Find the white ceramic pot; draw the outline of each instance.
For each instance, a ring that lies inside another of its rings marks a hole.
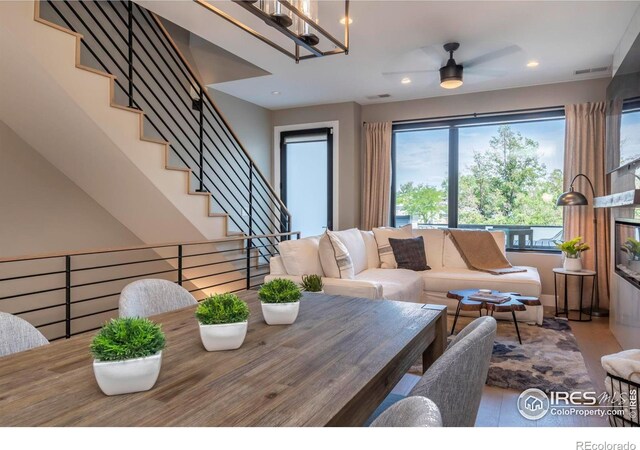
[[[628,266],[631,271],[638,273],[640,273],[640,260],[630,260]]]
[[[266,303],[262,302],[262,311],[265,322],[269,325],[286,325],[291,324],[296,320],[299,310],[299,301],[295,302],[287,303]]]
[[[94,360],[93,367],[96,380],[103,393],[109,396],[136,392],[146,391],[152,388],[155,384],[158,378],[161,366],[162,354],[162,350],[154,355],[146,357],[119,361],[104,361]]]
[[[312,295],[317,294],[323,294],[325,293],[324,290],[319,291],[315,292],[309,291],[304,291],[303,293],[304,295],[308,294]]]
[[[203,345],[207,351],[233,350],[239,348],[242,344],[246,336],[248,325],[248,321],[226,324],[207,325],[199,324],[200,334]]]
[[[581,258],[572,258],[565,256],[563,266],[564,270],[568,271],[579,272],[582,270],[582,262]]]

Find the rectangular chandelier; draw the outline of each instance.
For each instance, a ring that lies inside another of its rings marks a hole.
[[[344,0],[344,38],[343,43],[319,25],[319,0],[232,0],[233,3],[243,8],[275,29],[294,42],[293,51],[289,51],[264,35],[237,20],[230,15],[205,0],[193,0],[198,4],[277,50],[298,62],[303,60],[338,54],[349,54],[349,0]],[[323,51],[317,47],[324,41],[334,46],[331,50]]]

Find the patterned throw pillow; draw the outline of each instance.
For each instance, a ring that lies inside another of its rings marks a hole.
[[[416,271],[431,270],[427,263],[423,237],[419,236],[414,238],[402,239],[389,238],[389,242],[396,260],[398,268]]]
[[[389,238],[403,239],[412,238],[413,236],[411,228],[413,227],[410,223],[400,228],[385,227],[373,228],[373,232],[377,243],[379,256],[381,263],[381,268],[386,269],[394,269],[398,267],[391,247],[389,243]]]
[[[354,279],[355,275],[353,262],[346,247],[332,231],[327,230],[320,239],[319,248],[320,259],[324,273],[327,277],[331,278]]]

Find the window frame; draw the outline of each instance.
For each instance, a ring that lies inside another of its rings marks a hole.
[[[397,175],[396,152],[396,133],[433,129],[449,129],[448,165],[448,189],[447,196],[448,218],[447,228],[457,228],[458,224],[459,166],[459,129],[464,128],[487,125],[495,125],[515,123],[531,123],[565,119],[565,112],[564,107],[552,107],[535,110],[500,112],[448,117],[402,122],[393,122],[392,127],[391,152],[391,168],[392,172],[391,183],[390,216],[390,225],[396,227],[396,183]],[[560,250],[551,248],[549,249],[507,249],[508,252],[537,253],[548,253],[559,254]]]

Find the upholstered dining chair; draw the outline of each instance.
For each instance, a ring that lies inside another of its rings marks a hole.
[[[433,401],[439,408],[442,417],[443,427],[473,427],[475,422],[488,372],[497,326],[496,320],[492,317],[486,316],[476,319],[460,332],[442,355],[433,364],[409,394],[413,396],[424,396]]]
[[[391,406],[382,413],[371,423],[370,427],[442,427],[442,420],[440,411],[434,402],[424,397],[414,396],[402,399]]]
[[[445,351],[431,366],[408,395],[428,398],[438,407],[442,426],[449,427],[473,427],[475,422],[481,399],[483,387],[486,381],[496,333],[497,324],[493,317],[485,316],[474,320],[455,336]],[[399,420],[406,417],[405,412],[413,408],[413,404],[401,407],[398,411],[393,408],[408,399],[398,394],[390,394],[366,422],[377,423],[378,419],[396,411]],[[404,426],[426,426],[412,424],[406,421]]]
[[[44,345],[49,344],[49,341],[32,325],[28,322],[18,317],[8,313],[0,312],[0,357],[27,350]]]
[[[125,287],[120,294],[119,303],[119,317],[147,317],[171,311],[196,304],[197,302],[193,296],[185,289],[177,284],[167,280],[159,279],[145,279],[132,282]]]

